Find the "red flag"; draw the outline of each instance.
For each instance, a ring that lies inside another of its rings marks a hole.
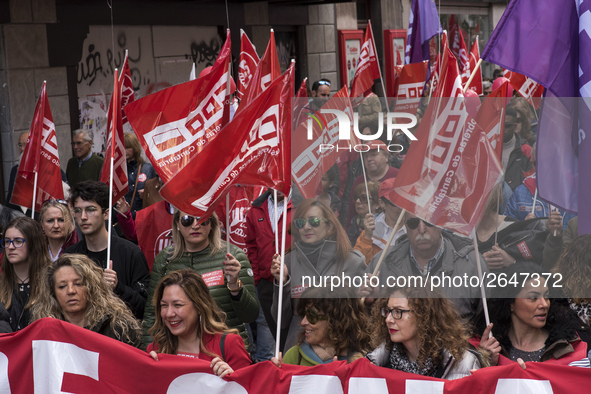
[[[396,66],[396,78],[394,88],[394,95],[396,102],[394,112],[398,112],[415,113],[420,103],[427,76],[428,66],[428,61],[424,61],[419,63],[413,63],[402,66]]]
[[[460,56],[460,30],[455,18],[455,15],[451,15],[448,23],[449,33],[449,48],[457,60]]]
[[[380,78],[380,71],[375,48],[375,42],[370,21],[368,21],[367,29],[366,29],[364,41],[362,45],[360,54],[351,88],[351,97],[357,98],[363,96],[363,94],[373,86],[374,80]]]
[[[167,182],[178,173],[219,133],[229,116],[229,90],[227,89],[231,49],[230,44],[230,35],[228,34],[226,41],[211,71],[206,75],[191,81],[171,87],[130,103],[125,109],[131,125],[147,155],[163,182]]]
[[[238,99],[242,99],[253,77],[253,74],[260,60],[253,45],[244,31],[241,28],[240,32],[241,38],[241,48],[240,52],[238,76],[239,77],[238,84],[237,95]]]
[[[288,70],[245,108],[235,116],[231,122],[220,132],[220,136],[210,141],[202,150],[197,158],[171,178],[161,189],[161,193],[164,198],[182,211],[192,215],[204,217],[211,213],[233,184],[260,186],[266,186],[289,194],[291,183],[289,171],[289,164],[291,117],[291,100],[294,89],[294,64]]]
[[[471,69],[470,68],[470,56],[467,49],[462,32],[459,30],[459,48],[460,46],[458,61],[461,75],[462,85],[464,87],[470,76]]]
[[[274,31],[271,30],[270,40],[263,56],[257,66],[252,77],[251,83],[248,86],[240,103],[238,110],[238,112],[245,108],[248,104],[268,87],[271,83],[273,81],[281,75],[277,51],[275,42]]]
[[[482,128],[495,152],[497,159],[502,163],[502,147],[504,131],[505,115],[509,86],[509,82],[505,81],[501,86],[496,89],[487,97],[484,100],[475,119],[478,125]]]
[[[430,86],[430,90],[433,91],[436,89],[439,82],[440,77],[441,65],[442,61],[440,52],[437,55],[435,59],[434,64],[431,70]],[[446,49],[447,45],[447,34],[444,30],[441,37],[441,41]]]
[[[347,140],[339,138],[340,122],[336,115],[324,111],[339,110],[348,116],[350,125],[353,118],[353,113],[347,87],[345,86],[327,101],[318,112],[309,107],[305,107],[303,113],[307,114],[307,122],[302,122],[293,133],[292,144],[293,155],[292,170],[292,180],[298,187],[306,199],[314,197],[322,176],[337,160],[345,152],[349,152],[358,141],[356,137]]]
[[[480,59],[479,43],[478,42],[479,37],[477,35],[475,40],[470,52],[469,67],[470,73],[472,73],[478,63]],[[468,89],[475,91],[479,95],[483,95],[482,76],[481,68],[479,67]]]
[[[37,185],[35,210],[40,212],[42,203],[49,198],[64,199],[57,141],[53,119],[46,92],[46,85],[44,81],[42,90],[35,109],[27,143],[20,162],[11,202],[17,205],[32,207],[34,189],[35,173],[37,173]]]
[[[128,51],[126,50],[125,60],[119,77],[119,81],[121,89],[121,109],[125,107],[128,104],[134,101],[135,99],[133,84],[129,65],[128,60]],[[129,122],[123,110],[121,110],[122,114],[122,124]]]
[[[486,137],[474,120],[470,118],[465,108],[457,62],[448,48],[444,47],[440,81],[416,134],[418,140],[412,143],[397,177],[389,198],[398,206],[436,225],[468,236],[480,219],[483,210],[491,190],[500,178],[501,167]]]
[[[294,114],[292,121],[292,129],[295,130],[298,125],[307,118],[307,114],[302,112],[304,107],[308,106],[307,76],[303,81],[296,95],[296,100],[294,103],[294,108],[292,113]]]
[[[121,97],[121,84],[124,80],[119,80],[117,70],[115,70],[114,87],[113,94],[111,98],[108,115],[108,132],[105,157],[100,177],[100,181],[109,185],[110,183],[110,173],[111,165],[113,165],[113,201],[117,201],[121,198],[125,196],[129,189],[128,184],[127,167],[123,131]],[[112,157],[114,159],[112,164]]]
[[[539,109],[541,105],[541,98],[544,91],[544,87],[530,78],[525,76],[525,75],[507,70],[505,70],[504,77],[508,78],[513,88],[522,96],[531,104],[537,109]]]

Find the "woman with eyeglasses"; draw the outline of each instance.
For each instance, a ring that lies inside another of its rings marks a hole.
[[[373,345],[378,347],[366,356],[375,365],[405,372],[451,380],[470,375],[470,371],[486,366],[480,353],[469,344],[469,330],[459,317],[451,301],[440,294],[434,294],[427,288],[420,287],[416,288],[398,288],[391,293],[389,298],[376,300],[372,309],[373,324]]]
[[[211,362],[210,366],[217,376],[223,377],[251,364],[251,359],[245,348],[243,340],[236,329],[229,329],[225,322],[226,316],[213,299],[207,285],[202,277],[191,269],[184,269],[167,274],[159,283],[155,292],[153,302],[156,312],[154,325],[150,328],[150,332],[154,337],[154,342],[148,346],[147,351],[158,362],[158,353],[179,355],[190,358],[199,359]]]
[[[215,213],[205,220],[184,213],[175,209],[172,222],[172,233],[173,245],[166,247],[156,258],[152,269],[148,295],[148,299],[152,299],[159,281],[169,273],[181,269],[191,269],[201,275],[205,281],[213,298],[226,315],[226,323],[228,327],[238,329],[248,349],[248,335],[244,323],[254,322],[258,316],[259,308],[254,287],[254,282],[252,268],[244,251],[234,245],[230,244],[230,253],[226,254],[226,242],[222,241],[219,221]],[[144,347],[153,341],[148,331],[154,325],[155,313],[154,306],[148,302],[145,309],[143,326],[144,338]]]
[[[339,288],[331,295],[336,298],[321,298],[324,296],[322,290],[317,288],[311,288],[304,291],[301,302],[297,304],[297,312],[301,319],[301,329],[298,336],[298,344],[289,349],[281,361],[286,364],[310,366],[329,363],[336,359],[351,362],[366,355],[370,348],[371,339],[368,328],[369,322],[365,308],[361,301],[352,290]]]
[[[51,199],[43,203],[39,218],[40,223],[47,238],[49,255],[51,262],[56,261],[65,249],[79,241],[77,233],[75,230],[74,219],[66,200],[57,200]]]
[[[48,267],[44,276],[44,293],[33,309],[33,320],[50,317],[71,323],[136,347],[141,345],[140,337],[141,333],[139,324],[128,307],[111,289],[104,279],[103,270],[85,255],[65,253]]]
[[[0,242],[3,249],[0,278],[0,302],[4,304],[9,313],[12,330],[16,331],[26,327],[30,323],[31,309],[40,299],[42,286],[42,275],[49,261],[47,242],[40,224],[28,217],[20,217],[11,221],[7,226]]]
[[[296,307],[298,298],[306,287],[312,287],[310,282],[314,277],[317,283],[322,278],[328,276],[363,276],[365,268],[365,260],[362,254],[352,248],[346,233],[332,210],[319,201],[312,199],[307,199],[300,203],[292,217],[292,234],[294,241],[291,251],[285,255],[283,298],[283,304],[279,305],[279,292],[280,270],[281,265],[280,256],[275,255],[271,268],[271,272],[275,279],[273,306],[271,310],[275,318],[279,307],[282,307],[282,328],[290,328],[284,348],[288,349],[297,344],[297,335],[300,330],[300,318],[297,314]],[[330,285],[323,289],[326,296],[330,293]]]

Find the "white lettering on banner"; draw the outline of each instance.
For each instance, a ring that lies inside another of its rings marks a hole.
[[[32,340],[33,364],[34,390],[36,394],[45,393],[51,394],[63,392],[61,390],[64,374],[68,373],[87,376],[97,381],[99,380],[99,353],[86,350],[72,344],[67,343],[43,340]]]
[[[546,380],[520,379],[498,379],[496,387],[495,394],[515,393],[524,394],[553,394],[553,390],[550,381]]]
[[[143,136],[149,151],[156,162],[168,156],[178,154],[187,148],[192,147],[193,143],[201,138],[205,137],[209,139],[216,135],[220,128],[218,121],[220,121],[223,115],[223,103],[225,96],[225,86],[228,73],[226,73],[218,82],[203,101],[201,101],[195,111],[192,111],[186,119],[180,119],[157,127]],[[196,144],[200,147],[207,141],[200,141]],[[177,159],[171,161],[178,161],[182,156],[176,155]],[[161,167],[168,163],[157,163]],[[198,128],[199,124],[204,127]]]
[[[192,373],[190,374],[181,375],[172,381],[168,388],[167,393],[174,394],[190,393],[201,392],[211,394],[248,394],[246,389],[236,382],[227,382],[215,375],[204,373]],[[199,390],[195,390],[198,386]]]
[[[41,147],[51,154],[56,158],[59,157],[54,123],[50,121],[46,118],[43,119],[42,136]]]
[[[271,78],[271,74],[267,74],[261,77],[260,86],[261,90],[266,90],[266,89],[270,84],[272,82]]]
[[[171,233],[171,229],[168,229],[161,233],[157,238],[155,242],[154,251],[154,257],[155,257],[166,247],[170,245],[172,245]]]
[[[340,394],[343,393],[342,385],[340,380],[337,376],[321,375],[302,375],[304,376],[294,375],[291,379],[289,394],[309,394],[313,392],[322,393]]]
[[[535,81],[528,77],[526,79],[520,88],[519,91],[526,99],[531,99],[533,94],[538,88],[539,85]]]
[[[368,67],[370,62],[371,58],[375,57],[375,53],[373,51],[373,36],[371,40],[365,41],[361,49],[360,55],[355,75],[359,75],[362,71]]]
[[[409,105],[411,104],[418,105],[423,94],[424,82],[418,82],[416,83],[408,83],[399,85],[398,93],[396,103],[396,108],[405,109],[402,105]]]
[[[280,121],[279,110],[279,104],[275,104],[266,110],[260,118],[255,121],[248,135],[248,139],[242,146],[239,155],[227,166],[205,194],[200,198],[190,204],[202,210],[206,210],[217,195],[219,190],[231,182],[230,176],[234,178],[253,160],[261,154],[269,153],[274,154],[270,150],[279,146],[279,137],[278,133]],[[261,168],[260,171],[266,171],[266,168]]]
[[[240,81],[244,86],[248,86],[252,78],[252,73],[250,69],[246,60],[242,60],[239,65],[239,73],[238,71]],[[254,62],[254,60],[248,53],[244,52],[240,54],[244,53],[245,54],[253,60],[250,61]]]
[[[9,363],[8,358],[5,354],[0,352],[0,393],[5,394],[10,394],[11,392],[9,379],[8,374],[8,365]]]
[[[407,379],[405,386],[405,392],[415,394],[444,394],[444,382],[432,381],[417,380],[413,380]]]
[[[385,379],[381,378],[365,378],[351,377],[349,380],[348,394],[368,394],[366,393],[378,394],[382,393],[387,394],[388,392],[387,383]]]

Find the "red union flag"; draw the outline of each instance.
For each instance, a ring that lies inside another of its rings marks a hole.
[[[250,102],[266,89],[271,83],[273,81],[281,75],[281,73],[275,40],[274,31],[271,29],[270,38],[266,50],[256,68],[252,77],[252,79],[246,90],[238,108],[238,112],[245,108]]]
[[[479,37],[478,34],[475,38],[475,40],[470,52],[469,66],[470,74],[472,73],[478,63],[480,59],[479,43],[478,42]],[[481,68],[479,67],[468,89],[475,91],[479,95],[483,95],[482,76]],[[465,84],[464,79],[461,83]]]
[[[402,66],[396,66],[396,78],[394,88],[394,95],[396,102],[394,112],[405,112],[414,114],[419,106],[427,76],[428,66],[428,61],[424,61],[417,63],[413,63]]]
[[[508,98],[509,81],[506,81],[488,96],[484,100],[475,119],[478,125],[482,128],[495,152],[497,158],[501,163],[502,153],[502,144],[504,132],[504,126],[506,106],[508,102]]]
[[[505,70],[504,77],[508,78],[511,84],[514,89],[537,109],[539,109],[541,105],[541,98],[544,91],[544,87],[530,78],[525,76],[525,75],[507,70]]]
[[[235,184],[270,187],[288,194],[291,184],[289,176],[289,160],[284,157],[290,150],[289,131],[291,127],[291,100],[294,89],[294,64],[290,68],[244,109],[220,132],[219,136],[206,145],[195,160],[182,169],[163,186],[161,193],[164,198],[182,211],[195,216],[207,216],[227,193],[229,187]]]
[[[397,177],[390,198],[395,204],[431,223],[468,236],[479,221],[489,194],[501,175],[501,167],[486,137],[474,120],[470,118],[465,108],[457,62],[448,48],[444,47],[440,81],[416,134],[418,140],[412,143]]]
[[[360,54],[351,88],[351,97],[360,97],[373,86],[374,80],[380,78],[379,64],[378,64],[374,38],[370,20],[368,23]]]
[[[455,18],[455,15],[451,15],[448,23],[449,33],[449,47],[455,58],[459,58],[460,54],[460,30]]]
[[[230,56],[231,52],[229,33],[228,37],[210,73],[197,79],[165,89],[128,104],[125,110],[131,125],[147,155],[161,179],[166,183],[201,152],[207,144],[217,135],[229,118],[229,92],[228,88]]]
[[[292,179],[305,198],[310,198],[314,197],[322,176],[337,160],[345,152],[351,150],[358,140],[354,136],[351,140],[353,113],[347,87],[345,86],[326,102],[318,112],[307,106],[303,108],[302,115],[303,120],[307,117],[307,122],[301,122],[292,135],[292,152],[293,160],[291,165]],[[349,139],[339,139],[340,126],[347,127],[342,125],[334,110],[342,112],[349,119],[348,130]]]
[[[125,148],[123,136],[122,110],[121,103],[121,87],[120,82],[124,81],[118,79],[118,71],[115,69],[114,82],[114,90],[111,98],[108,115],[108,134],[106,147],[105,158],[101,172],[100,181],[109,185],[110,183],[110,173],[111,165],[113,165],[113,201],[116,201],[125,196],[129,189],[128,182]]]
[[[459,55],[458,59],[460,72],[461,74],[462,85],[464,87],[470,76],[471,69],[470,68],[470,56],[467,49],[461,29],[459,32]]]
[[[237,95],[238,99],[242,99],[253,77],[253,74],[260,60],[253,45],[244,31],[241,28],[240,32],[241,38],[241,46],[239,62],[238,77],[238,84]]]
[[[53,119],[46,92],[46,83],[44,82],[42,90],[36,106],[28,140],[20,162],[11,202],[17,205],[32,207],[34,189],[35,173],[37,173],[37,187],[34,210],[40,211],[43,202],[49,198],[60,199],[64,198],[57,141]]]
[[[120,74],[119,79],[121,94],[121,106],[120,104],[122,115],[122,124],[129,122],[122,108],[135,100],[134,91],[129,64],[128,55],[128,51],[126,50],[125,58],[123,66]]]

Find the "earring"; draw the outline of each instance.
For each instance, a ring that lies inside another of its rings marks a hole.
[[[177,225],[177,231],[180,231],[179,227]]]

